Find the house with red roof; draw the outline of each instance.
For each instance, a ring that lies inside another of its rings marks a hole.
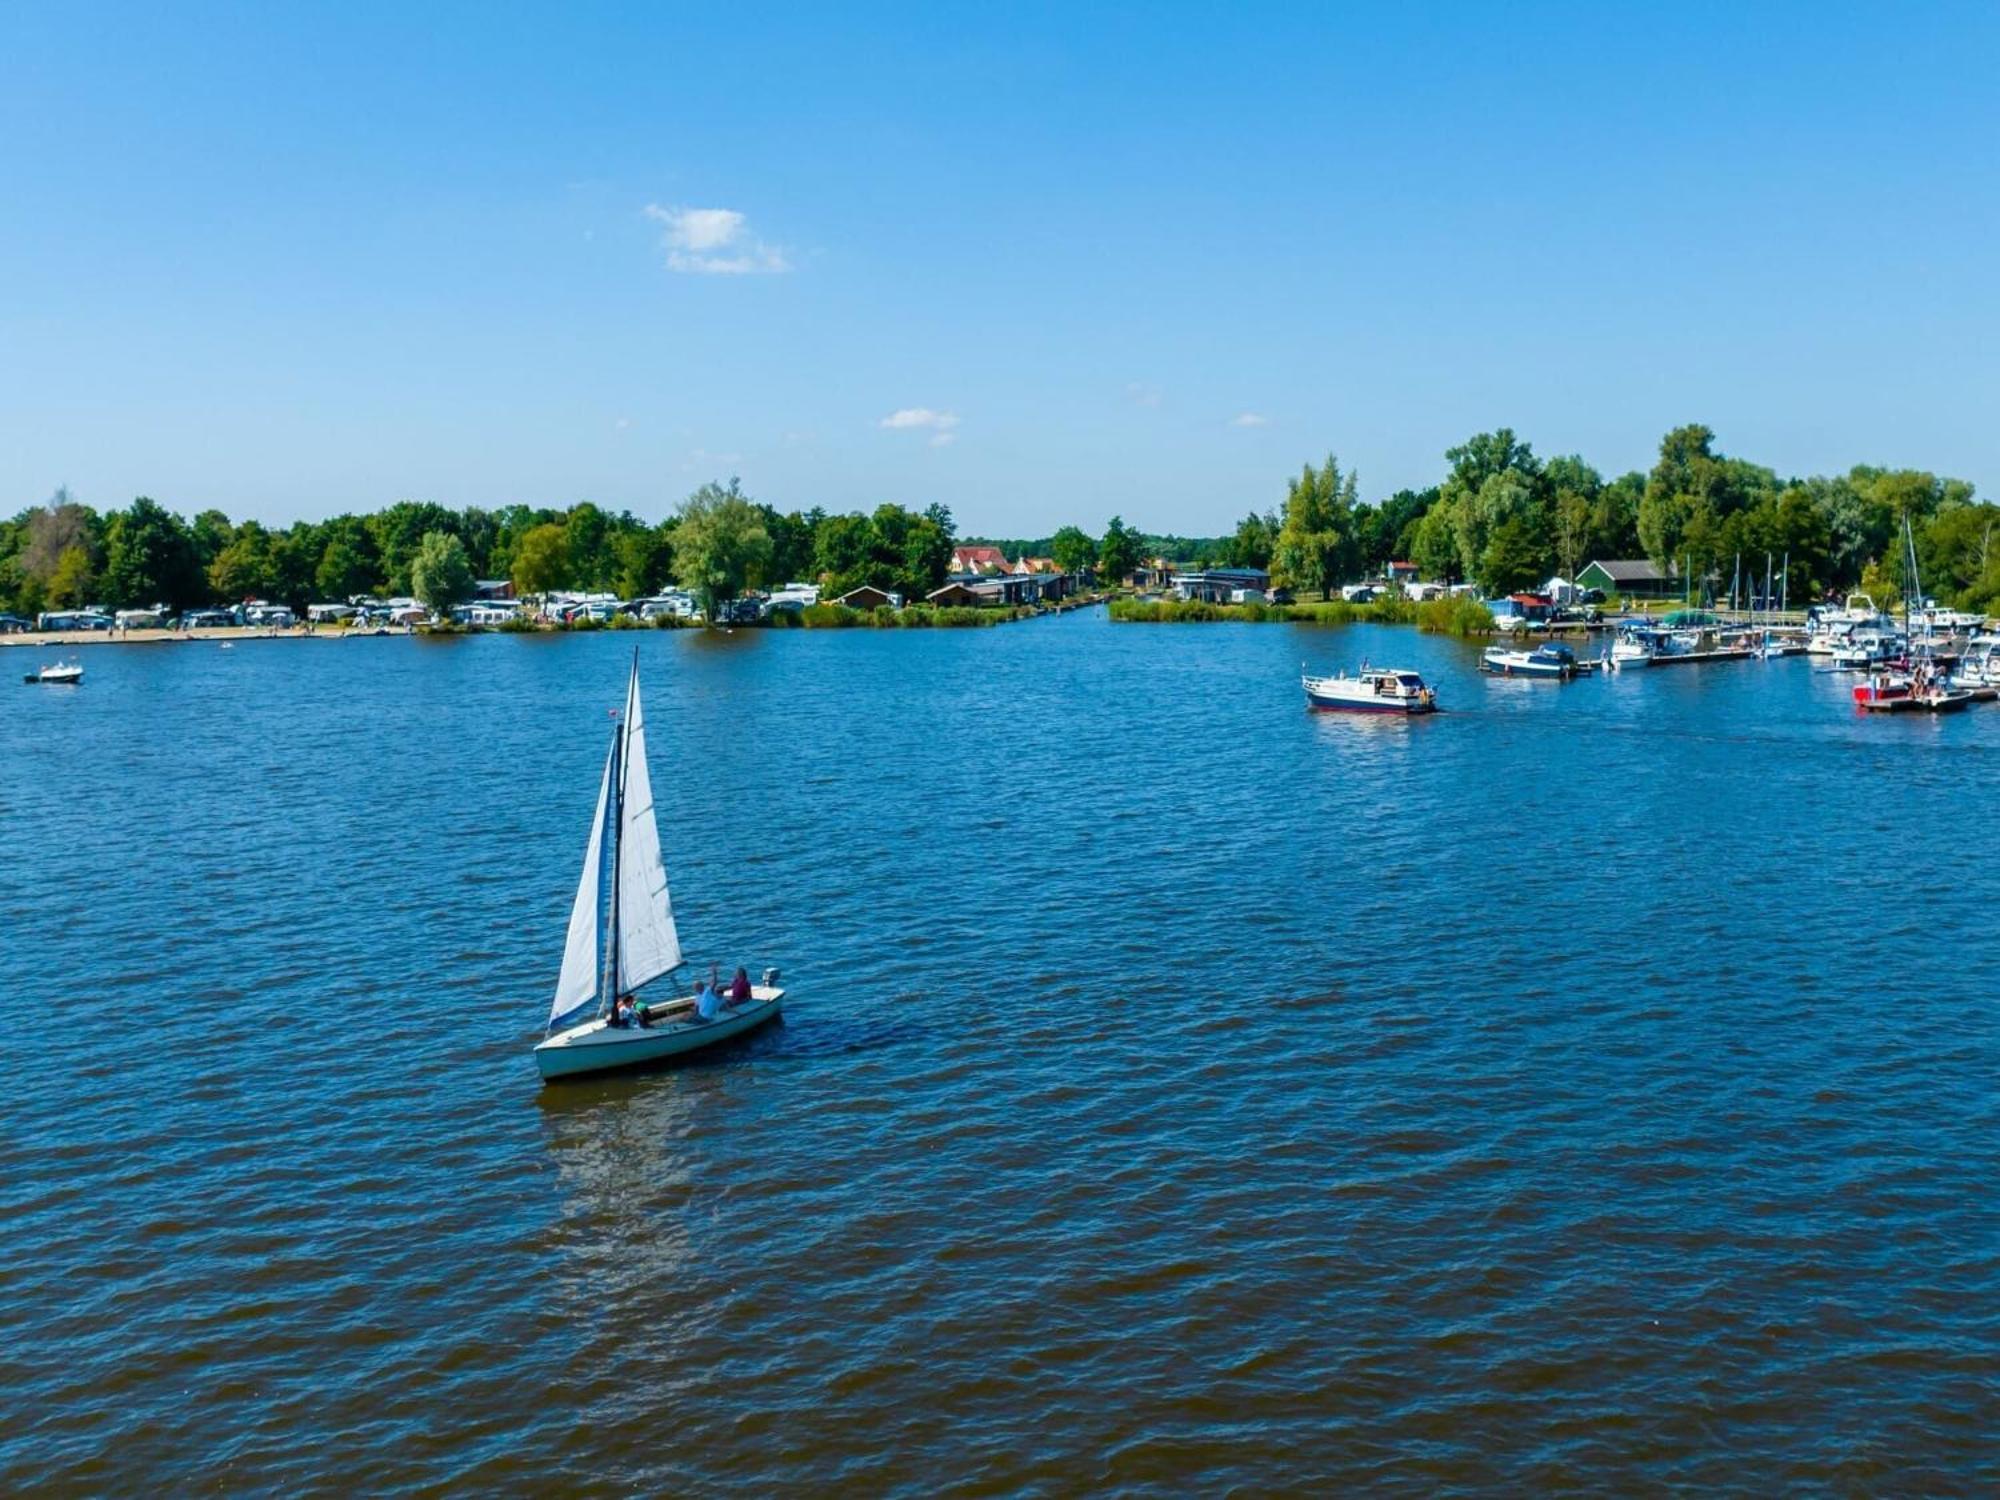
[[[1004,574],[1012,571],[1012,566],[999,547],[988,545],[962,545],[954,548],[951,558],[950,571],[955,574]]]

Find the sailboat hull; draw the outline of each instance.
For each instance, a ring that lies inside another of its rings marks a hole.
[[[693,1020],[690,1004],[682,1000],[649,1008],[649,1014],[661,1017],[648,1026],[617,1028],[595,1019],[550,1036],[533,1050],[544,1081],[647,1066],[711,1048],[755,1030],[781,1014],[784,990],[755,985],[750,1002],[727,1009],[710,1022]]]

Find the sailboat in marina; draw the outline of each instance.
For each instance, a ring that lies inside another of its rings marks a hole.
[[[644,714],[635,649],[624,708],[615,723],[569,923],[563,961],[548,1019],[548,1036],[533,1050],[544,1080],[630,1067],[710,1047],[755,1029],[779,1014],[785,991],[774,986],[775,970],[743,1002],[699,1005],[691,994],[652,1004],[639,1001],[640,988],[671,975],[684,964],[664,870],[646,753]]]

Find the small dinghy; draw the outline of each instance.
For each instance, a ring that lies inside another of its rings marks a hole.
[[[784,994],[772,969],[741,1003],[717,1003],[711,995],[685,995],[646,1004],[637,997],[641,987],[670,975],[684,965],[663,864],[646,755],[644,718],[635,648],[624,710],[614,730],[568,928],[564,958],[548,1021],[548,1036],[533,1049],[543,1080],[645,1065],[717,1045],[761,1026],[780,1014]]]
[[[82,679],[83,669],[80,663],[70,662],[44,666],[38,672],[26,674],[24,681],[29,684],[79,685]]]

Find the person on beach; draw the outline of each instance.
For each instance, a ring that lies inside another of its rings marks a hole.
[[[740,1004],[748,1002],[752,997],[752,986],[745,967],[739,966],[736,970],[729,991],[729,999],[732,1004]]]

